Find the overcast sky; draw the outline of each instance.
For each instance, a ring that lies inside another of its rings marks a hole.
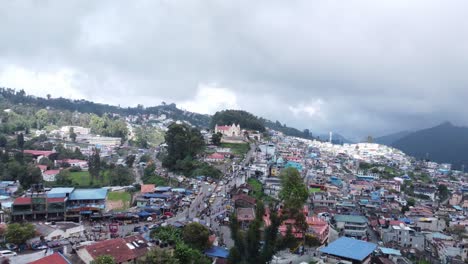
[[[428,127],[447,120],[459,125],[468,125],[468,20],[466,16],[468,1],[397,0],[341,1],[326,0],[284,1],[235,1],[211,0],[189,1],[178,0],[152,1],[26,1],[2,1],[0,12],[0,86],[22,89],[29,93],[44,96],[49,93],[54,97],[81,98],[124,106],[142,104],[146,106],[172,102],[187,110],[211,114],[220,109],[232,108],[240,109],[302,129],[309,128],[313,131],[335,131],[350,137],[361,138],[369,134],[376,136],[401,130]]]

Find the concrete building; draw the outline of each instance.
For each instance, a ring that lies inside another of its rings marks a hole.
[[[386,243],[392,242],[397,244],[401,247],[408,248],[412,248],[423,251],[425,246],[425,237],[422,233],[418,232],[411,228],[403,224],[397,225],[389,226],[389,228],[383,230],[382,237],[383,242]]]
[[[363,238],[367,236],[368,221],[364,216],[354,215],[335,215],[334,217],[336,224],[337,228],[342,231],[345,236],[350,237],[355,237],[359,239]]]

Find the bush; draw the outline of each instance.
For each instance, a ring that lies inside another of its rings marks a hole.
[[[78,172],[82,171],[81,167],[77,166],[73,166],[69,168],[70,172]]]

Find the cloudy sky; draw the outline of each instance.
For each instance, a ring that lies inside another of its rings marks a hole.
[[[2,1],[0,13],[0,86],[25,89],[28,93],[44,96],[49,93],[54,97],[83,98],[100,102],[133,106],[140,103],[149,106],[171,101],[185,109],[208,114],[226,108],[241,109],[300,128],[309,128],[313,131],[336,131],[350,137],[361,138],[370,134],[376,136],[401,130],[428,127],[447,120],[459,125],[468,125],[468,21],[466,17],[467,1],[400,0],[338,1],[329,0],[281,1],[158,0],[146,1],[58,1]]]

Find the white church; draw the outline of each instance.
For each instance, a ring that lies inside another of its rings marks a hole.
[[[238,123],[237,125],[233,124],[231,126],[227,125],[228,126],[220,126],[216,125],[215,128],[215,133],[220,133],[224,136],[229,137],[242,137],[240,125]]]

